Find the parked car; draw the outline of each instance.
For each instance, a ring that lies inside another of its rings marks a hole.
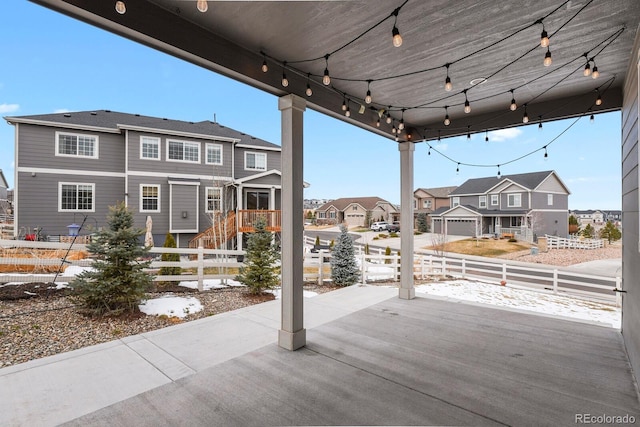
[[[375,222],[371,225],[370,229],[373,231],[386,231],[389,224],[385,222]]]
[[[394,221],[392,224],[388,224],[386,228],[388,232],[399,232],[400,230],[400,225],[398,221]]]

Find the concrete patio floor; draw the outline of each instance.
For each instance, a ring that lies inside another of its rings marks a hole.
[[[275,346],[279,301],[265,304],[96,347],[71,356],[60,355],[0,370],[0,425],[54,425],[70,421],[68,425],[116,426],[235,425],[575,425],[576,413],[597,416],[632,416],[640,422],[640,403],[619,330],[518,311],[436,298],[397,299],[395,289],[370,286],[355,286],[306,300],[307,347],[292,353]]]

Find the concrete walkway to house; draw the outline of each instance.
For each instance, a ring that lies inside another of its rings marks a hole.
[[[307,347],[291,353],[276,346],[280,301],[275,301],[64,354],[38,360],[0,370],[0,425],[55,425],[70,421],[69,425],[139,426],[212,425],[238,426],[295,425],[574,425],[578,416],[631,416],[640,421],[640,404],[619,330],[524,312],[436,298],[397,299],[397,289],[358,285],[304,300]]]

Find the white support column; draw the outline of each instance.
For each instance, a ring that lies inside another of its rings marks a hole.
[[[243,203],[242,190],[242,185],[238,185],[236,188],[236,230],[238,230],[238,226],[240,225],[240,214],[239,210],[244,209]],[[237,245],[237,249],[241,251],[243,250],[243,233],[237,231]]]
[[[278,107],[281,113],[282,150],[281,154],[282,172],[281,202],[282,220],[282,264],[281,330],[279,330],[278,345],[288,350],[296,350],[306,345],[306,332],[303,321],[303,165],[303,118],[306,102],[301,98],[294,95],[286,95],[279,99]]]
[[[415,148],[414,144],[410,142],[403,142],[399,144],[400,158],[401,190],[401,216],[400,220],[401,224],[401,256],[400,269],[401,275],[399,293],[399,298],[404,299],[411,299],[415,298],[415,293],[413,271],[414,254],[413,199],[414,154]]]

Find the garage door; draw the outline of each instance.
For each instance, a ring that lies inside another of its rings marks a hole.
[[[447,221],[447,235],[476,236],[476,220],[452,219]]]

